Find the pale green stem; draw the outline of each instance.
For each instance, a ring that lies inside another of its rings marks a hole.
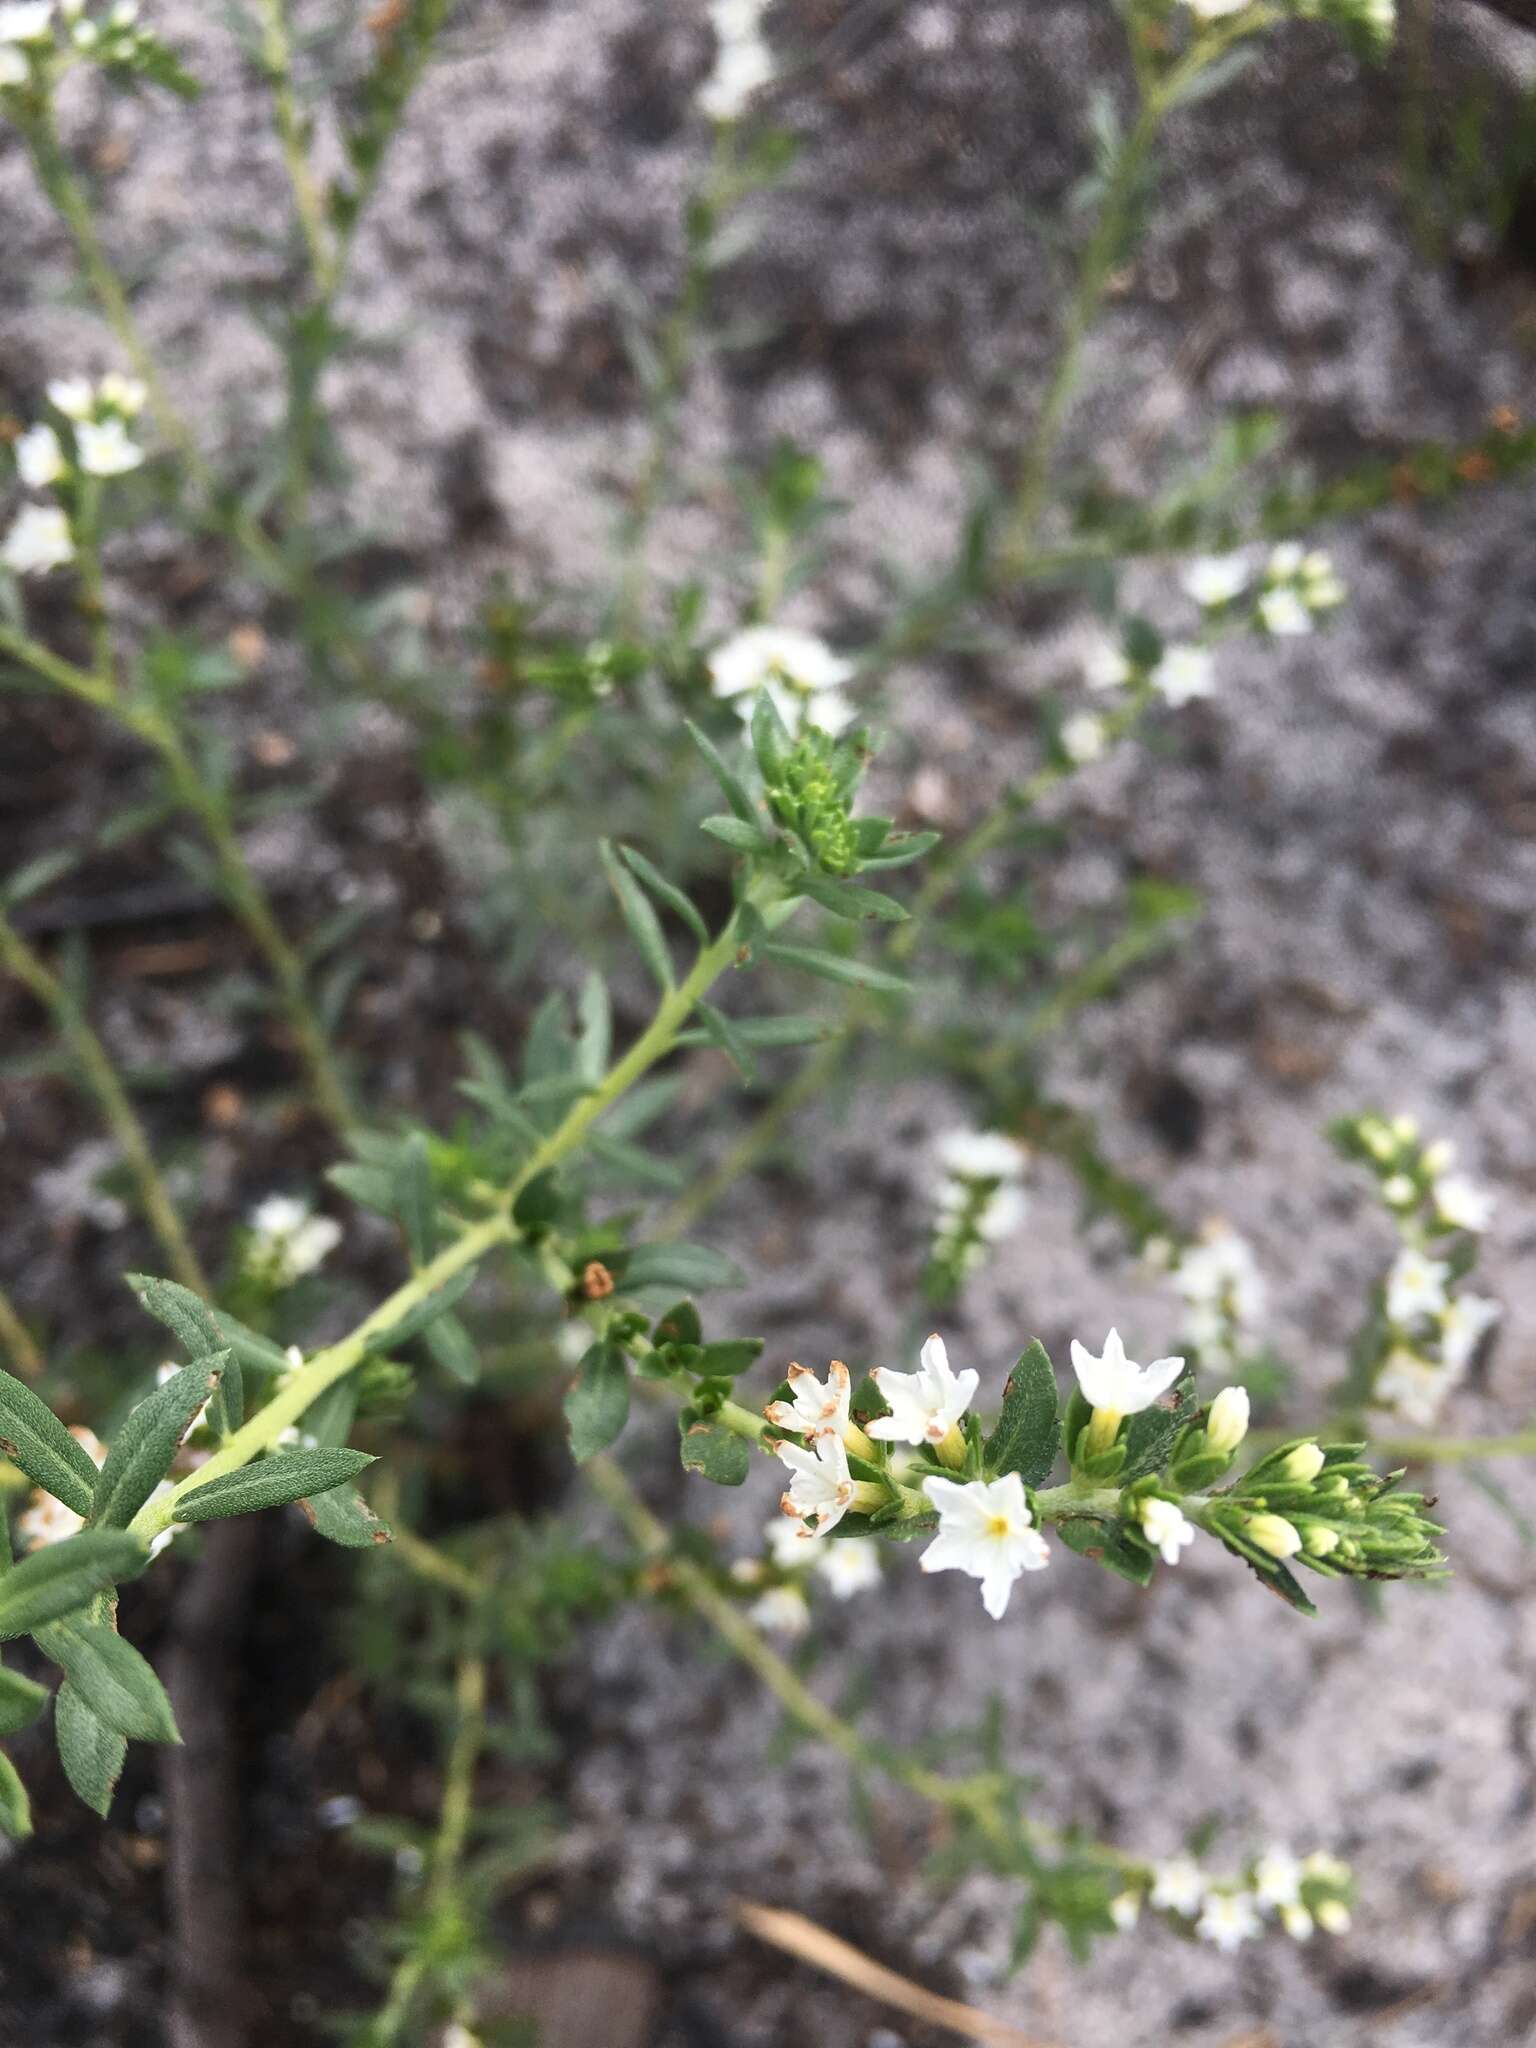
[[[146,1217],[164,1251],[176,1278],[195,1292],[209,1297],[210,1288],[156,1162],[147,1136],[107,1050],[86,1019],[68,989],[4,914],[0,911],[0,961],[46,1009],[97,1102],[133,1176]]]
[[[294,83],[292,47],[285,0],[259,0],[262,40],[262,56],[272,97],[278,136],[315,283],[323,297],[329,298],[339,282],[340,251],[330,230],[324,198],[309,159],[306,127]]]

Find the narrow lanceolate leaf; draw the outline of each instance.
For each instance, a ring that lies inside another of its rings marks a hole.
[[[107,1729],[126,1738],[174,1744],[181,1740],[169,1699],[155,1673],[139,1652],[106,1623],[70,1620],[38,1632],[38,1646],[50,1660],[60,1666],[79,1697]]]
[[[344,1548],[364,1549],[385,1545],[393,1540],[391,1528],[375,1515],[352,1486],[345,1484],[307,1497],[299,1503],[319,1536]]]
[[[751,1086],[756,1077],[756,1064],[746,1044],[737,1033],[730,1019],[707,1002],[699,1001],[695,1006],[707,1039],[731,1061],[743,1082]]]
[[[612,1008],[606,981],[600,971],[593,969],[585,979],[577,1002],[578,1034],[576,1048],[577,1071],[593,1088],[601,1081],[608,1068],[612,1045]]]
[[[701,820],[700,830],[736,851],[751,854],[766,852],[771,843],[765,832],[749,820],[717,814]]]
[[[59,1688],[55,1704],[55,1738],[66,1777],[80,1800],[105,1819],[126,1758],[126,1739],[107,1727],[67,1681]]]
[[[684,720],[685,727],[691,739],[709,767],[736,816],[749,824],[755,820],[756,814],[752,801],[740,780],[728,766],[719,751],[705,733],[691,721]]]
[[[13,1735],[32,1723],[46,1706],[49,1695],[47,1689],[17,1673],[0,1668],[0,1738]]]
[[[629,1415],[630,1387],[625,1354],[615,1345],[601,1341],[591,1347],[582,1359],[576,1378],[565,1395],[564,1409],[569,1426],[571,1453],[579,1464],[613,1443],[623,1430]]]
[[[0,1753],[0,1832],[14,1840],[25,1840],[32,1832],[29,1800],[24,1786],[10,1759]]]
[[[0,1641],[30,1633],[86,1605],[98,1593],[142,1570],[148,1554],[138,1540],[116,1530],[88,1530],[25,1557],[0,1583]]]
[[[176,1520],[187,1523],[205,1522],[272,1508],[320,1495],[350,1479],[375,1461],[372,1456],[348,1448],[306,1450],[266,1457],[238,1471],[228,1473],[183,1493],[176,1502]]]
[[[709,936],[703,916],[687,895],[669,881],[646,859],[633,849],[621,844],[616,849],[619,856],[642,884],[657,901],[674,912],[688,927],[700,944],[707,944]]]
[[[650,973],[664,992],[670,992],[674,984],[672,968],[662,927],[651,903],[635,879],[618,860],[609,841],[600,841],[600,856],[626,925]]]
[[[1037,1338],[1016,1363],[1006,1384],[999,1418],[983,1449],[988,1474],[1018,1472],[1027,1486],[1037,1487],[1046,1479],[1055,1461],[1061,1440],[1058,1388],[1051,1361]]]
[[[809,948],[772,942],[762,948],[765,957],[837,983],[878,993],[907,993],[910,985],[901,977],[862,961]]]
[[[414,1131],[402,1147],[394,1171],[394,1207],[405,1236],[408,1254],[413,1268],[419,1268],[429,1261],[435,1249],[434,1202],[431,1169],[426,1136]]]
[[[478,1383],[480,1372],[479,1358],[474,1341],[463,1323],[452,1313],[440,1316],[426,1328],[423,1341],[434,1362],[462,1385],[472,1386]]]
[[[80,1515],[88,1514],[98,1473],[88,1453],[36,1394],[11,1375],[0,1370],[0,1451],[20,1468],[28,1478]]]
[[[270,1373],[281,1373],[290,1369],[291,1363],[284,1349],[273,1340],[255,1331],[222,1309],[213,1311],[220,1345],[231,1349],[235,1361],[247,1369]]]
[[[127,1274],[125,1278],[146,1312],[172,1331],[189,1355],[195,1358],[223,1348],[225,1340],[212,1310],[196,1293],[175,1282],[139,1274]]]
[[[733,1261],[707,1246],[681,1242],[637,1246],[633,1249],[623,1272],[623,1292],[631,1293],[650,1286],[669,1286],[688,1292],[745,1286],[745,1275]]]
[[[827,1018],[810,1015],[784,1015],[755,1018],[733,1018],[731,1022],[733,1033],[740,1042],[752,1048],[784,1048],[825,1041],[836,1033],[837,1025]],[[696,1045],[710,1042],[709,1034],[701,1028],[679,1033],[678,1045]]]
[[[869,921],[894,923],[908,920],[910,913],[899,901],[870,889],[817,874],[806,873],[796,877],[792,887],[835,916],[853,922]]]
[[[98,1477],[90,1518],[100,1528],[125,1528],[169,1470],[180,1444],[205,1401],[216,1391],[230,1355],[227,1350],[195,1360],[132,1411],[122,1426]]]

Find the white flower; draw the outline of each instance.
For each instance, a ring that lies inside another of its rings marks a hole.
[[[1221,1390],[1212,1403],[1206,1422],[1207,1439],[1213,1449],[1225,1453],[1234,1451],[1247,1435],[1250,1417],[1250,1398],[1245,1388],[1232,1386]]]
[[[12,87],[23,86],[29,81],[30,67],[27,58],[17,47],[0,43],[0,90]]]
[[[1215,20],[1236,13],[1249,4],[1251,0],[1186,0],[1191,12],[1200,20]]]
[[[1023,1191],[1014,1184],[1006,1184],[995,1190],[979,1213],[973,1219],[973,1225],[979,1237],[988,1243],[998,1243],[1011,1236],[1028,1214],[1028,1201]]]
[[[1320,1901],[1315,1909],[1315,1921],[1324,1931],[1335,1936],[1341,1936],[1349,1932],[1352,1924],[1352,1916],[1347,1906],[1341,1901],[1333,1899]]]
[[[140,11],[139,0],[116,0],[110,11],[109,20],[113,26],[124,27],[133,25],[138,19]]]
[[[1215,660],[1207,649],[1190,645],[1177,644],[1167,648],[1149,677],[1150,685],[1171,707],[1178,708],[1194,699],[1213,696],[1215,688]]]
[[[773,78],[773,57],[769,46],[757,34],[722,42],[717,55],[714,70],[698,91],[697,104],[706,118],[723,123],[739,120],[753,96]]]
[[[1282,583],[1293,579],[1301,572],[1305,551],[1300,542],[1288,541],[1277,545],[1272,552],[1265,570],[1266,580],[1272,583]]]
[[[829,1365],[827,1383],[823,1385],[812,1371],[797,1363],[789,1365],[786,1376],[792,1390],[792,1401],[773,1401],[765,1409],[766,1418],[778,1427],[814,1439],[825,1435],[840,1436],[848,1423],[851,1388],[849,1371],[844,1363],[834,1360]]]
[[[956,1375],[950,1370],[944,1341],[936,1334],[929,1337],[921,1348],[919,1371],[909,1376],[878,1367],[870,1375],[892,1413],[870,1423],[867,1434],[878,1440],[916,1445],[942,1442],[967,1411],[979,1385],[979,1373],[969,1368]]]
[[[1097,691],[1108,691],[1123,687],[1131,679],[1133,668],[1120,643],[1103,636],[1096,640],[1085,657],[1083,665],[1085,682],[1090,689]]]
[[[1310,1939],[1314,1929],[1313,1916],[1303,1904],[1296,1903],[1281,1907],[1279,1917],[1286,1933],[1299,1942],[1305,1942]]]
[[[1176,1381],[1184,1366],[1183,1357],[1164,1357],[1144,1367],[1127,1358],[1118,1331],[1112,1328],[1106,1338],[1102,1355],[1096,1357],[1074,1338],[1071,1344],[1071,1360],[1084,1397],[1093,1408],[1121,1416],[1138,1413],[1152,1405]]]
[[[1491,1222],[1496,1204],[1493,1195],[1462,1174],[1446,1174],[1434,1182],[1432,1192],[1435,1209],[1440,1220],[1456,1228],[1476,1233],[1486,1230]]]
[[[1198,1865],[1189,1856],[1179,1856],[1154,1867],[1154,1880],[1149,1902],[1155,1910],[1176,1912],[1192,1918],[1198,1911],[1205,1894],[1206,1880]]]
[[[1408,1325],[1421,1315],[1437,1315],[1446,1305],[1450,1268],[1447,1262],[1430,1259],[1413,1247],[1405,1247],[1396,1257],[1387,1277],[1386,1304],[1388,1316],[1395,1323]]]
[[[1303,1877],[1334,1885],[1348,1885],[1352,1876],[1351,1865],[1326,1850],[1314,1850],[1306,1856],[1302,1864]]]
[[[1106,748],[1106,731],[1102,720],[1092,713],[1082,712],[1066,720],[1060,729],[1059,737],[1062,748],[1069,760],[1078,765],[1087,765],[1101,758]]]
[[[144,459],[143,450],[129,438],[125,425],[120,418],[113,416],[100,421],[81,421],[76,424],[75,437],[80,466],[87,474],[105,478],[127,473],[140,465]]]
[[[767,0],[709,0],[708,10],[713,31],[721,43],[748,39],[760,32],[762,18],[766,10]]]
[[[1144,1500],[1140,1507],[1140,1521],[1147,1539],[1160,1553],[1165,1564],[1171,1566],[1177,1565],[1182,1550],[1194,1541],[1197,1531],[1174,1502],[1153,1496]]]
[[[878,1543],[872,1540],[849,1538],[815,1548],[814,1561],[834,1598],[845,1601],[878,1585],[882,1576]]]
[[[1266,1305],[1266,1289],[1251,1246],[1236,1233],[1223,1227],[1184,1251],[1170,1275],[1170,1283],[1192,1312],[1187,1321],[1192,1342],[1196,1328],[1207,1343],[1222,1347],[1232,1335],[1252,1331],[1262,1322]]]
[[[1389,1409],[1415,1427],[1428,1428],[1434,1424],[1455,1377],[1451,1372],[1401,1346],[1390,1352],[1376,1376],[1373,1393],[1373,1402]]]
[[[89,418],[95,405],[95,390],[89,378],[78,377],[51,381],[47,387],[47,396],[50,403],[67,418],[79,422]]]
[[[846,1449],[838,1436],[818,1437],[812,1451],[784,1441],[775,1446],[777,1455],[793,1474],[790,1486],[781,1499],[785,1513],[800,1519],[802,1535],[824,1537],[854,1503],[855,1485],[849,1473]],[[810,1517],[816,1518],[814,1531],[807,1525]]]
[[[1134,1891],[1125,1891],[1110,1901],[1108,1909],[1113,1924],[1117,1931],[1130,1932],[1138,1923],[1142,1904],[1141,1895]]]
[[[749,1607],[750,1618],[760,1629],[790,1637],[803,1635],[811,1622],[810,1610],[803,1593],[796,1586],[782,1585],[768,1589]]]
[[[74,560],[74,548],[67,518],[58,506],[24,505],[18,514],[0,547],[0,560],[17,575],[49,572]]]
[[[833,653],[819,637],[791,628],[762,625],[745,628],[715,649],[708,661],[713,695],[724,700],[741,699],[739,711],[750,722],[755,694],[765,689],[792,734],[808,722],[835,736],[853,722],[857,712],[842,694],[842,686],[854,676],[854,665]]]
[[[313,1214],[302,1199],[274,1194],[258,1204],[248,1220],[252,1236],[247,1255],[249,1265],[273,1285],[285,1288],[316,1269],[337,1245],[342,1237],[341,1226],[331,1217]]]
[[[1296,591],[1288,588],[1265,591],[1257,600],[1257,611],[1266,630],[1272,635],[1279,637],[1301,636],[1311,632],[1313,624],[1311,612]]]
[[[100,402],[130,417],[136,416],[142,411],[148,396],[147,386],[142,380],[128,377],[113,370],[100,379],[97,396]]]
[[[941,1516],[939,1531],[919,1561],[924,1572],[957,1569],[980,1580],[984,1608],[994,1620],[1001,1619],[1008,1605],[1012,1583],[1023,1572],[1044,1569],[1049,1563],[1049,1548],[1033,1524],[1020,1475],[1015,1471],[992,1481],[977,1479],[963,1484],[940,1477],[926,1478],[923,1489]]]
[[[1441,1318],[1440,1331],[1440,1348],[1446,1371],[1459,1377],[1470,1363],[1486,1331],[1499,1319],[1502,1312],[1500,1304],[1492,1299],[1469,1294],[1456,1297],[1449,1302]]]
[[[1183,588],[1191,599],[1206,610],[1227,604],[1247,588],[1251,573],[1243,555],[1234,553],[1226,556],[1197,558],[1188,565],[1182,577]]]
[[[1224,1953],[1231,1953],[1245,1941],[1257,1937],[1261,1932],[1261,1924],[1252,1897],[1244,1893],[1211,1893],[1207,1897],[1195,1930],[1198,1937],[1213,1944]]]
[[[1381,1191],[1384,1201],[1392,1208],[1409,1208],[1417,1201],[1417,1190],[1411,1178],[1405,1174],[1397,1173],[1390,1176],[1383,1182]]]
[[[935,1148],[940,1163],[946,1172],[958,1178],[1006,1181],[1021,1178],[1030,1156],[1016,1141],[1002,1133],[955,1130],[940,1137]]]
[[[442,2035],[440,2048],[483,2048],[481,2037],[475,2034],[461,2022],[453,2021]]]
[[[0,5],[0,43],[23,43],[48,39],[52,31],[53,0],[13,0],[13,4]]]
[[[41,490],[56,482],[65,472],[66,465],[61,445],[53,428],[40,422],[17,439],[14,449],[18,473],[23,484],[31,489]]]
[[[1298,1904],[1303,1873],[1301,1864],[1287,1846],[1271,1845],[1256,1864],[1253,1877],[1254,1893],[1258,1905],[1262,1911],[1278,1910]]]
[[[794,1570],[808,1566],[812,1560],[814,1547],[805,1541],[804,1533],[797,1520],[780,1513],[772,1517],[765,1526],[765,1536],[772,1561],[779,1569]],[[755,1561],[743,1560],[758,1570]]]

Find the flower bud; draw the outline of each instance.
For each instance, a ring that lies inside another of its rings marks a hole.
[[[1246,1435],[1249,1427],[1250,1399],[1246,1389],[1234,1386],[1225,1388],[1217,1395],[1211,1406],[1205,1427],[1207,1439],[1212,1449],[1229,1454],[1235,1451]]]
[[[1348,1932],[1352,1923],[1352,1917],[1348,1908],[1341,1900],[1329,1899],[1319,1902],[1314,1911],[1316,1923],[1331,1935],[1342,1935]]]
[[[1308,1483],[1320,1473],[1325,1461],[1323,1452],[1316,1442],[1308,1442],[1299,1445],[1283,1459],[1280,1470],[1287,1479],[1299,1483]]]
[[[1273,1558],[1280,1560],[1296,1555],[1302,1546],[1302,1538],[1293,1524],[1281,1517],[1267,1512],[1263,1512],[1249,1517],[1244,1526],[1244,1532],[1250,1542]]]
[[[1417,1198],[1417,1190],[1413,1181],[1405,1174],[1397,1173],[1390,1176],[1382,1185],[1382,1198],[1390,1207],[1409,1208]]]
[[[1455,1156],[1455,1146],[1448,1140],[1442,1139],[1434,1142],[1425,1149],[1422,1163],[1425,1171],[1432,1177],[1437,1178],[1452,1166]]]
[[[1339,1547],[1341,1540],[1338,1531],[1315,1523],[1307,1529],[1304,1536],[1304,1548],[1307,1555],[1314,1557],[1323,1557],[1330,1554]]]

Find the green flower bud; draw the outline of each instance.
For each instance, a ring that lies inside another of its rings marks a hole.
[[[1303,1540],[1305,1553],[1313,1557],[1326,1557],[1339,1548],[1342,1539],[1337,1531],[1320,1524],[1313,1524],[1306,1529]]]
[[[1316,1442],[1308,1442],[1298,1446],[1287,1455],[1281,1465],[1280,1470],[1286,1478],[1299,1483],[1309,1483],[1324,1469],[1324,1453]]]
[[[1250,1542],[1270,1556],[1282,1560],[1296,1555],[1302,1549],[1302,1538],[1293,1524],[1278,1515],[1266,1512],[1250,1516],[1244,1526],[1244,1532]]]

